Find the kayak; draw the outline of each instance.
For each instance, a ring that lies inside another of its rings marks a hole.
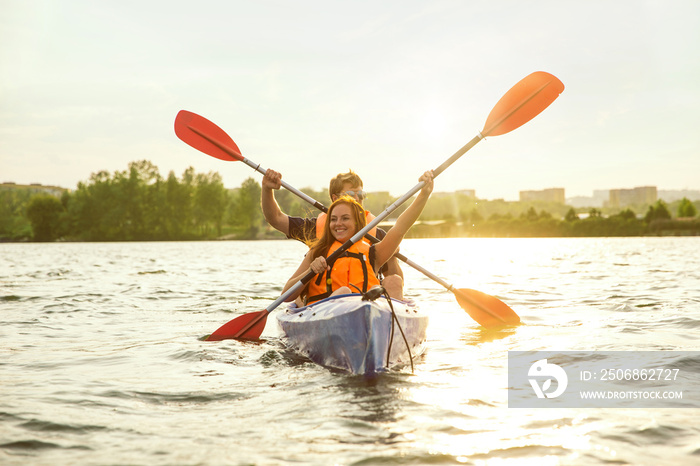
[[[375,301],[363,301],[361,294],[348,294],[331,297],[303,307],[289,306],[285,312],[278,315],[277,319],[289,347],[320,365],[345,371],[354,374],[370,375],[412,363],[411,359],[421,354],[425,347],[428,317],[419,311],[415,302],[391,299],[396,319],[392,319],[392,310],[386,299],[382,298]]]
[[[412,363],[412,359],[421,354],[425,348],[428,317],[419,311],[415,302],[392,299],[390,307],[387,299],[381,298],[374,301],[363,301],[361,294],[348,294],[330,297],[303,307],[289,306],[286,311],[278,315],[277,320],[284,335],[287,346],[318,364],[326,367],[338,369],[354,374],[370,375]],[[392,318],[392,305],[396,318]]]

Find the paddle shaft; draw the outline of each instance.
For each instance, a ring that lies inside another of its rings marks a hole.
[[[333,261],[363,237],[380,223],[400,206],[422,189],[425,183],[421,181],[406,193],[389,206],[364,227],[342,245],[327,258],[329,262]],[[269,313],[280,305],[305,286],[317,273],[310,271],[264,310]],[[480,133],[446,161],[433,171],[434,178],[437,176],[469,150],[484,137]],[[257,322],[257,320],[248,324],[245,328],[241,330],[241,335]]]
[[[411,260],[407,257],[398,251],[394,256],[444,287],[449,291],[455,293],[455,287],[447,282]],[[485,137],[480,133],[454,154],[445,162],[432,172],[437,176],[450,165]],[[283,181],[280,184],[288,190],[323,212],[328,212],[328,208],[324,205]],[[500,321],[505,322],[502,317],[473,301],[473,305]],[[264,175],[266,171],[261,166],[244,158],[244,162],[252,168]],[[380,240],[368,233],[363,236],[373,243],[378,243]],[[277,307],[281,303],[271,303]],[[464,296],[463,298],[470,301],[468,297]],[[294,288],[295,291],[299,288]]]
[[[535,72],[521,80],[504,95],[492,110],[481,132],[446,161],[433,171],[434,178],[438,175],[486,136],[494,136],[508,133],[532,119],[551,104],[564,89],[564,85],[553,75],[543,72]],[[176,118],[175,127],[176,134],[184,141],[210,155],[225,160],[241,160],[262,174],[267,171],[242,156],[233,142],[225,132],[209,121],[189,112],[182,110]],[[231,326],[237,331],[231,331],[234,338],[256,335],[259,336],[262,329],[253,327],[264,321],[269,313],[305,285],[316,274],[311,271],[263,311],[246,314],[231,321],[216,331],[229,331]],[[381,214],[332,254],[328,259],[334,259],[358,241],[392,212],[425,185],[421,182],[390,206]],[[211,152],[208,147],[202,147],[198,141],[192,141],[183,129],[183,124],[192,132],[209,141],[216,149],[223,151],[224,157],[216,151]],[[212,131],[229,140],[234,149],[199,130],[191,123],[193,118],[198,119],[200,123],[204,122],[203,131]],[[434,279],[454,293],[458,299],[465,299],[465,290],[456,290],[451,286],[426,271],[420,270],[429,277]],[[321,204],[284,183],[280,183],[285,187],[318,208],[325,211]],[[254,318],[241,329],[236,327],[238,321],[255,314]],[[485,309],[469,298],[470,305],[476,304],[479,308]],[[224,338],[230,338],[226,332]],[[245,335],[250,330],[252,335]],[[506,305],[497,301],[511,311]],[[501,321],[505,322],[501,317],[497,316]]]
[[[440,174],[448,167],[484,138],[484,136],[480,133],[465,145],[433,171],[434,178]],[[324,205],[280,179],[281,186],[282,186],[318,209],[326,213],[329,210]],[[261,168],[261,166],[252,162],[246,158],[243,158],[243,161],[252,168],[264,175],[267,170]],[[415,188],[406,195],[410,198],[416,192],[422,188],[422,185]],[[202,134],[205,138],[206,136],[201,133],[197,134]]]
[[[211,135],[201,131],[194,126],[188,125],[189,129],[216,146],[234,159],[239,160],[263,175],[267,172],[261,165],[250,160],[234,150]],[[374,244],[380,241],[368,232],[400,205],[422,188],[422,184],[420,183],[403,197],[390,206],[378,217],[365,228],[367,230],[363,236],[367,238]],[[433,171],[434,177],[438,176],[448,167],[484,138],[481,132],[471,140]],[[435,281],[453,293],[458,293],[453,286],[409,259],[398,251],[395,256],[427,277]],[[311,274],[304,277],[285,293],[272,303],[265,310],[268,314],[284,302],[293,294],[308,283],[315,274]],[[327,207],[296,188],[281,180],[280,185],[323,212],[329,212]],[[461,297],[479,309],[504,323],[504,319],[496,313],[465,296]],[[237,332],[236,337],[241,336],[267,315],[261,313],[258,317],[252,320]],[[347,247],[343,246],[335,252],[340,255],[356,241],[352,241]],[[332,255],[329,259],[335,258]]]
[[[327,212],[327,207],[309,196],[301,191],[298,190],[284,181],[280,180],[282,186],[318,209]],[[262,168],[260,164],[256,164],[248,159],[244,157],[242,161],[255,170],[264,175],[267,171],[266,169]]]
[[[448,167],[457,160],[469,150],[474,147],[477,143],[481,141],[484,137],[480,131],[473,139],[466,144],[454,154],[450,158],[444,162],[437,168],[433,172],[434,177],[436,177],[444,171]]]
[[[420,182],[406,194],[397,200],[371,222],[328,257],[329,261],[334,260],[342,254],[372,229],[424,186],[424,182]],[[265,313],[261,313],[241,328],[234,336],[235,339],[243,335],[271,312],[302,288],[317,274],[310,270],[304,277],[264,309]],[[192,126],[188,126],[190,130],[207,140],[237,160],[242,161],[255,170],[264,175],[267,170],[234,151],[226,144]],[[436,176],[455,161],[481,139],[480,134],[444,163],[434,172]],[[281,180],[281,185],[317,208],[325,212],[329,211],[324,205],[285,182]]]
[[[394,256],[444,287],[449,291],[454,291],[454,286],[443,280],[399,252],[397,252]],[[436,177],[450,165],[484,138],[485,137],[480,133],[454,154],[446,161],[433,171],[434,177]],[[323,212],[327,214],[328,210],[326,206],[285,182],[281,180],[281,185],[288,190]],[[251,167],[264,175],[266,171],[259,165],[244,158],[244,162]],[[373,243],[378,243],[380,240],[368,233],[363,236]],[[501,320],[500,317],[493,315]],[[485,311],[491,314],[491,312]]]
[[[327,258],[327,262],[332,262],[363,237],[372,229],[376,227],[381,221],[389,215],[424,186],[425,182],[419,182],[416,186],[388,207],[367,225],[348,240],[329,256]],[[268,314],[279,306],[304,287],[317,274],[310,269],[302,278],[267,307],[254,319],[249,322],[236,333],[232,338],[237,338],[244,334],[261,320],[266,318]]]
[[[327,261],[331,262],[335,260],[354,244],[360,240],[366,234],[375,227],[402,204],[411,197],[423,187],[425,183],[421,181],[404,195],[388,207],[367,225],[348,240],[329,256],[327,257]],[[300,290],[317,274],[311,270],[267,307],[257,317],[249,322],[236,333],[233,338],[237,338],[244,334],[266,316]]]
[[[266,169],[262,168],[260,164],[257,164],[231,149],[228,145],[223,143],[211,135],[203,132],[193,126],[187,126],[190,130],[213,144],[231,156],[233,159],[240,160],[253,169],[264,175],[267,171]],[[281,185],[315,207],[325,212],[328,210],[324,205],[302,192],[291,186],[281,179]]]
[[[421,181],[402,196],[395,201],[380,214],[337,249],[326,259],[330,262],[333,261],[355,244],[393,212],[402,204],[408,200],[425,186],[425,182]],[[241,336],[280,305],[303,288],[317,273],[310,270],[302,278],[264,309],[265,313],[261,313],[257,318],[249,322],[237,332],[234,338]],[[470,141],[433,171],[433,179],[441,173],[485,137],[480,133]],[[260,169],[260,165],[252,163],[248,164],[256,170]],[[451,291],[451,286],[446,283],[442,282],[446,287]],[[295,193],[296,189],[293,188],[289,190]]]
[[[454,292],[455,287],[413,261],[398,251],[394,256],[395,257],[444,287],[449,291]],[[281,185],[288,190],[323,212],[327,213],[329,208],[285,182],[281,180]],[[482,139],[478,135],[466,146],[459,150],[457,159]],[[245,163],[262,174],[265,174],[266,170],[261,168],[261,166],[252,162],[247,159],[243,159]],[[381,240],[368,233],[363,236],[375,245]],[[486,312],[499,320],[504,321],[501,317],[475,303],[475,305],[479,307]],[[440,172],[448,166],[444,164],[439,167]],[[433,172],[437,176],[437,169]]]

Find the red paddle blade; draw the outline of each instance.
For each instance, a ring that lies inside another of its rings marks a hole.
[[[511,88],[498,102],[490,113],[481,133],[484,137],[501,135],[509,132],[519,127],[532,119],[549,106],[564,90],[564,85],[559,79],[548,73],[540,71],[528,75]]]
[[[471,289],[458,289],[453,291],[460,306],[478,323],[484,327],[500,327],[508,325],[516,325],[520,323],[520,317],[507,305],[497,298],[482,292]]]
[[[174,126],[176,135],[184,142],[198,150],[216,158],[227,161],[242,161],[243,159],[240,150],[230,136],[215,124],[203,117],[189,111],[181,110],[176,117]]]
[[[230,321],[222,326],[206,338],[206,341],[218,341],[228,339],[234,339],[255,340],[259,338],[265,327],[267,315],[270,313],[266,310],[255,312],[242,315]]]

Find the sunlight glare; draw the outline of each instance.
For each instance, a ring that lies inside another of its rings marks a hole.
[[[495,293],[494,285],[502,281],[498,277],[507,277],[511,288],[528,289],[528,281],[524,277],[528,275],[532,268],[551,261],[551,251],[542,250],[544,243],[531,238],[501,240],[497,238],[470,238],[467,242],[463,238],[419,239],[428,253],[424,260],[434,260],[442,270],[435,270],[436,274],[443,277],[450,277],[451,283],[458,287],[472,288],[491,294]],[[514,288],[512,280],[516,282]]]
[[[430,140],[437,140],[443,137],[446,129],[446,121],[443,113],[434,108],[427,111],[423,116],[421,124],[422,133]]]

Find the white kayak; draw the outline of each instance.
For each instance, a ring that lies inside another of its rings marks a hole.
[[[415,303],[411,301],[391,300],[396,319],[392,318],[392,311],[387,299],[382,297],[374,301],[364,301],[359,293],[331,297],[300,308],[292,304],[285,312],[278,314],[278,322],[284,334],[288,346],[318,364],[352,373],[369,375],[386,371],[397,366],[411,364],[411,359],[421,354],[425,347],[428,317],[419,311]]]

